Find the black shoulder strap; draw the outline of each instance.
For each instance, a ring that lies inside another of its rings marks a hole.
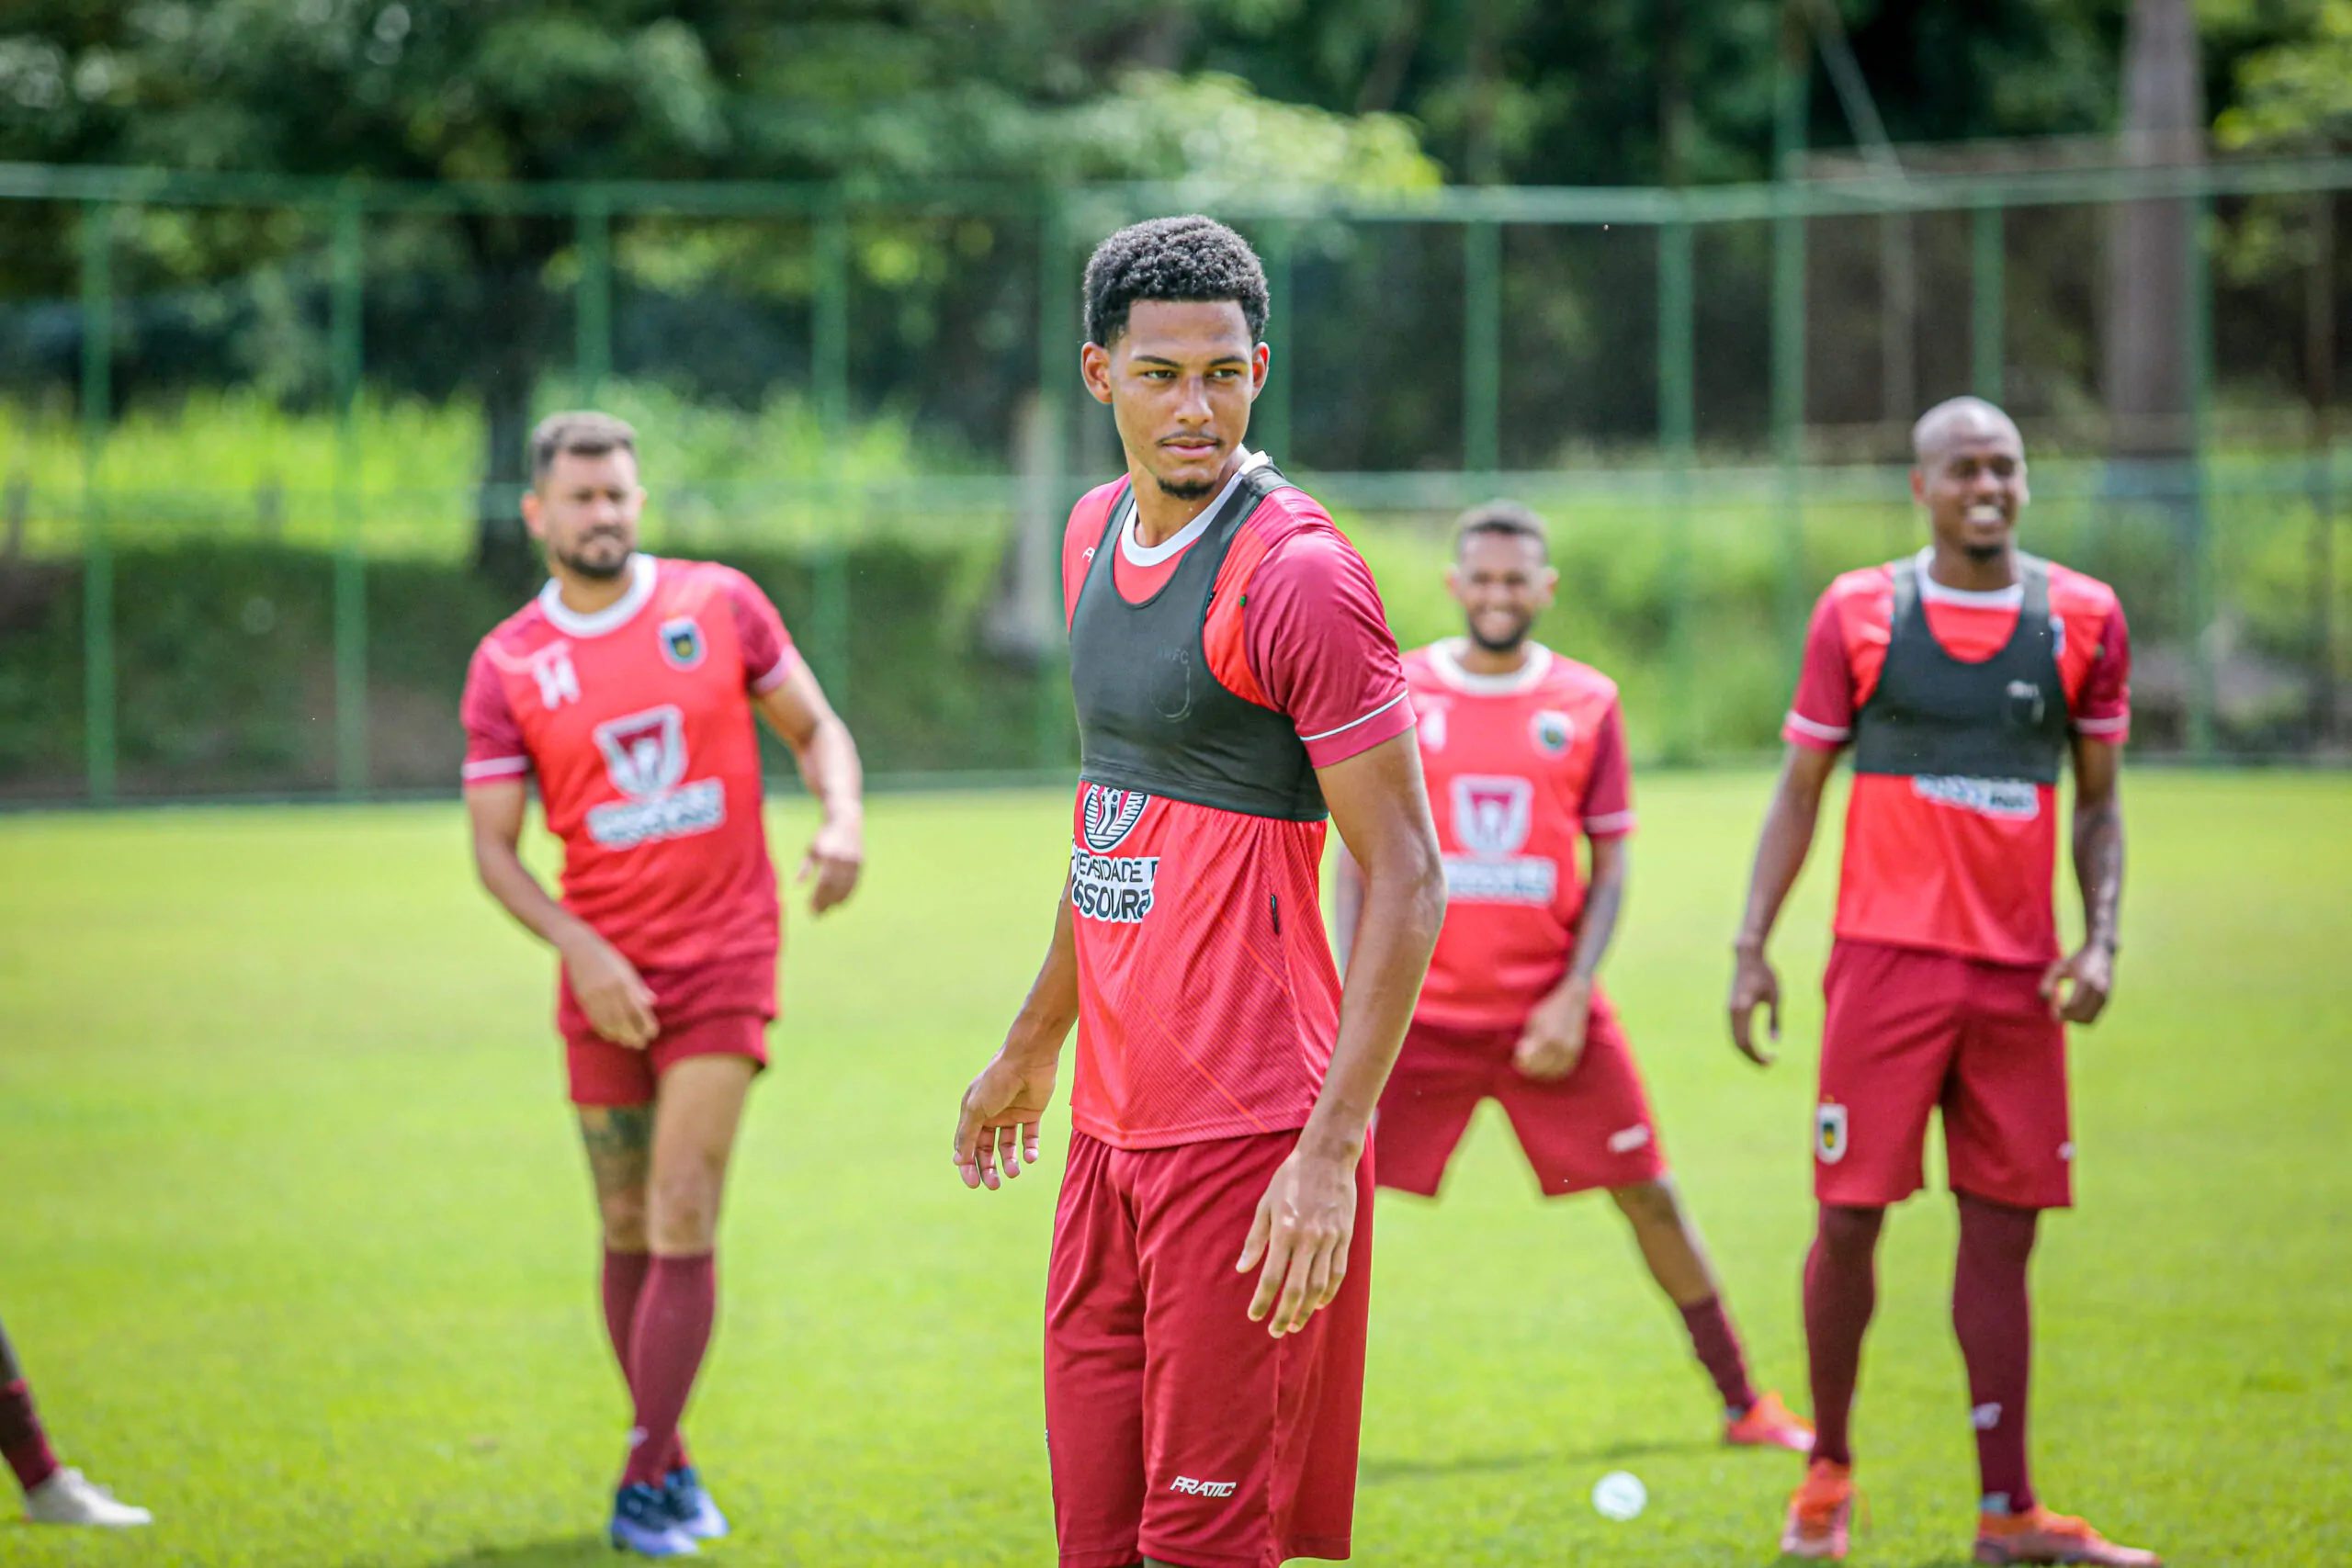
[[[1918,595],[1917,558],[1906,556],[1890,564],[1894,592],[1890,622],[1890,636],[1894,627],[1900,626],[1909,615]]]
[[[2049,562],[2042,558],[2019,552],[2018,565],[2023,592],[2019,617],[2022,624],[2034,625],[2048,621],[2051,612],[2050,578]]]

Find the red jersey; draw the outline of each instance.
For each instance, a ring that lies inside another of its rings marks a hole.
[[[1623,836],[1634,830],[1630,772],[1616,684],[1596,670],[1533,644],[1521,669],[1505,675],[1473,675],[1459,661],[1458,640],[1418,649],[1405,659],[1425,777],[1444,859],[1447,888],[1446,919],[1414,1015],[1417,1026],[1466,1032],[1515,1030],[1567,971],[1586,897],[1577,840]]]
[[[1319,868],[1327,825],[1251,815],[1082,783],[1073,814],[1071,897],[1081,1007],[1070,1103],[1076,1129],[1117,1148],[1148,1148],[1298,1128],[1307,1121],[1335,1044],[1340,986],[1319,909]],[[1203,638],[1210,674],[1231,694],[1287,717],[1315,767],[1329,766],[1401,734],[1413,724],[1395,643],[1369,569],[1319,506],[1295,488],[1274,490],[1240,527],[1217,572]],[[1221,496],[1189,527],[1154,549],[1140,545],[1128,504],[1113,535],[1114,591],[1139,604],[1163,586],[1225,504]],[[1067,614],[1072,615],[1122,487],[1114,482],[1089,493],[1072,512],[1062,555]]]
[[[2052,891],[2057,845],[2054,787],[1952,788],[1958,782],[1863,773],[1852,781],[1835,930],[1844,939],[1951,953],[1997,963],[2041,965],[2060,955]],[[1876,566],[1841,575],[1820,598],[1812,619],[1801,681],[1782,734],[1791,743],[1833,751],[1849,742],[1856,715],[1873,693],[1891,637],[1894,587],[1889,567]],[[2075,731],[2120,745],[2130,724],[2128,630],[2116,594],[2106,583],[2052,563],[2049,597],[2058,667]],[[1952,659],[1974,663],[1991,658],[2008,641],[2022,606],[2023,585],[1987,593],[1952,590],[1933,581],[1927,550],[1918,558],[1918,590],[1928,629]]]
[[[549,829],[564,845],[561,901],[640,969],[688,967],[714,961],[775,956],[781,937],[777,891],[762,821],[762,772],[750,696],[786,680],[797,658],[775,609],[748,577],[720,565],[655,558],[633,556],[628,592],[608,609],[584,616],[563,606],[554,583],[481,640],[471,662],[462,709],[469,744],[463,777],[469,784],[536,774]]]

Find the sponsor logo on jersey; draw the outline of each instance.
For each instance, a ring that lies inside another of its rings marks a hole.
[[[1171,1483],[1170,1491],[1190,1495],[1211,1498],[1224,1498],[1232,1496],[1237,1489],[1237,1483],[1229,1482],[1207,1482],[1180,1475]]]
[[[1078,917],[1108,923],[1135,924],[1143,921],[1153,907],[1158,855],[1115,855],[1110,852],[1130,835],[1151,799],[1148,794],[1089,783],[1082,787],[1080,842],[1072,846],[1069,894],[1073,911]]]
[[[672,704],[597,725],[594,733],[614,787],[628,798],[591,807],[586,819],[590,837],[603,846],[619,848],[712,831],[725,822],[725,788],[717,778],[682,784],[689,763],[681,709]]]
[[[663,659],[673,668],[681,671],[690,671],[700,665],[707,654],[707,642],[697,621],[691,616],[681,616],[663,622],[658,631]]]
[[[1915,795],[1936,804],[1971,811],[1984,817],[2003,820],[2030,821],[2039,817],[2040,787],[2033,781],[1976,778],[1952,775],[1916,775],[1911,782]]]
[[[1465,853],[1443,857],[1449,901],[1546,905],[1552,901],[1558,885],[1559,867],[1550,857],[1519,854],[1532,832],[1534,791],[1533,782],[1521,776],[1455,775],[1449,785],[1453,837]]]
[[[1556,709],[1544,709],[1532,715],[1530,721],[1530,739],[1538,751],[1548,757],[1557,757],[1566,753],[1575,738],[1575,727],[1568,715]]]
[[[1087,847],[1098,853],[1107,854],[1120,843],[1135,827],[1151,798],[1147,793],[1105,786],[1091,783],[1084,785],[1083,829]]]
[[[545,708],[552,713],[565,703],[581,701],[582,693],[576,670],[568,654],[568,643],[560,642],[548,646],[534,657],[528,666]]]
[[[1817,1160],[1826,1165],[1837,1165],[1845,1157],[1849,1145],[1849,1111],[1847,1106],[1833,1101],[1822,1103],[1816,1109],[1815,1150]]]

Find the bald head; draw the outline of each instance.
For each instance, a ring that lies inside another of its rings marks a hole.
[[[2022,458],[2022,437],[2013,421],[2000,408],[1978,397],[1962,396],[1944,400],[1927,411],[1913,426],[1912,442],[1916,463],[1922,468],[1931,468],[1956,446],[2000,440],[2005,436]]]

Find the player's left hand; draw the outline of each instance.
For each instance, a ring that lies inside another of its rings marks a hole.
[[[1539,1003],[1532,1012],[1513,1052],[1514,1066],[1521,1075],[1535,1081],[1555,1081],[1571,1074],[1579,1062],[1587,1041],[1592,995],[1590,984],[1571,981]]]
[[[812,915],[820,916],[847,899],[855,889],[861,874],[863,860],[862,828],[855,822],[829,818],[817,829],[795,879],[802,885],[816,881],[808,901]]]
[[[1304,1327],[1313,1314],[1337,1298],[1347,1270],[1356,1208],[1354,1163],[1314,1154],[1303,1146],[1295,1148],[1277,1171],[1259,1204],[1236,1270],[1246,1274],[1263,1258],[1262,1269],[1247,1314],[1252,1322],[1266,1321],[1270,1335],[1277,1338]]]
[[[2041,984],[2041,993],[2050,1006],[2053,1018],[2070,1023],[2091,1024],[2100,1016],[2110,995],[2113,982],[2114,950],[2105,943],[2086,943],[2082,948],[2049,967]]]

